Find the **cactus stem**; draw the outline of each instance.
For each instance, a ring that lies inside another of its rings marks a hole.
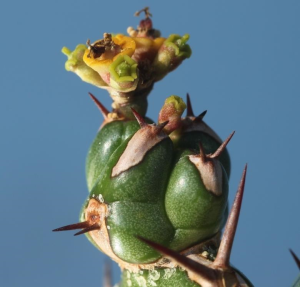
[[[299,269],[300,269],[300,260],[297,256],[292,250],[293,249],[289,249],[289,250],[295,261]]]
[[[197,262],[189,258],[163,246],[159,244],[144,238],[140,236],[137,236],[137,238],[151,247],[162,254],[170,258],[176,262],[181,266],[184,268],[188,269],[188,270],[200,275],[204,278],[208,280],[214,280],[215,276],[214,271],[208,267]]]
[[[89,93],[89,95],[95,103],[99,109],[102,114],[105,120],[106,118],[107,120],[108,113],[109,115],[109,112],[100,102],[92,93]]]
[[[187,108],[187,114],[186,112],[187,117],[194,117],[194,115],[190,99],[189,93],[188,92],[186,96]]]
[[[90,225],[88,221],[83,221],[85,222],[81,222],[73,224],[67,225],[53,230],[51,230],[55,232],[60,231],[64,231],[80,229],[89,227]]]
[[[215,269],[220,268],[225,269],[230,268],[229,260],[237,227],[242,203],[243,196],[246,177],[247,167],[246,163],[242,176],[235,198],[233,205],[231,210],[226,224],[225,229],[220,245],[217,256],[215,260],[212,265]]]
[[[144,119],[135,109],[131,108],[131,109],[133,113],[133,114],[138,122],[141,128],[145,127],[146,125],[147,127],[147,124]]]
[[[222,153],[225,149],[227,145],[233,136],[235,132],[234,130],[228,137],[213,154],[208,157],[212,158],[216,158],[222,154]]]
[[[154,132],[157,134],[159,134],[169,122],[170,121],[166,121],[162,123],[157,125],[156,127],[155,125],[155,129]]]
[[[77,236],[91,231],[100,229],[100,227],[98,223],[96,223],[92,225],[86,228],[85,228],[82,230],[74,234],[74,236]]]

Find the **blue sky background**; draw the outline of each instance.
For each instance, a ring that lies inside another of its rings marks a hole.
[[[166,97],[173,94],[184,97],[189,91],[196,114],[207,109],[206,122],[225,139],[234,129],[236,133],[229,146],[232,162],[232,174],[230,182],[230,201],[231,205],[245,162],[249,164],[244,201],[231,259],[232,263],[246,274],[256,286],[290,286],[299,272],[288,251],[290,247],[300,256],[300,226],[299,221],[300,189],[299,185],[300,139],[299,125],[300,1],[210,1],[76,1],[6,1],[1,4],[0,15],[1,47],[0,84],[0,214],[1,231],[0,242],[0,286],[81,286],[102,287],[102,271],[106,257],[95,249],[84,236],[73,238],[73,232],[51,233],[53,228],[78,221],[78,213],[87,193],[85,178],[85,156],[102,120],[101,116],[86,93],[93,92],[108,108],[111,101],[105,91],[92,87],[64,69],[65,56],[59,51],[65,45],[72,49],[79,43],[85,43],[89,37],[92,42],[102,37],[103,32],[125,32],[128,26],[137,26],[139,19],[132,16],[135,11],[149,5],[153,14],[154,25],[166,36],[172,33],[189,33],[193,55],[182,66],[156,85],[150,97],[148,115],[155,120]],[[118,283],[118,267],[114,264],[114,281]]]

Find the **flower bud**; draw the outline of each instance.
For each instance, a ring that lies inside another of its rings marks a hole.
[[[172,95],[166,99],[164,105],[161,110],[159,114],[158,123],[162,123],[168,121],[168,124],[165,126],[164,131],[168,134],[181,127],[182,122],[181,117],[182,114],[186,107],[186,105],[182,99],[183,98],[177,97],[179,96]]]
[[[169,72],[173,70],[179,66],[183,60],[190,57],[192,52],[190,46],[186,43],[190,35],[186,34],[182,37],[176,34],[172,34],[162,45],[154,62],[154,68],[156,72],[156,81],[161,79]]]
[[[188,58],[191,56],[191,50],[189,45],[185,43],[189,40],[189,34],[185,34],[184,36],[180,37],[179,35],[173,34],[169,36],[170,37],[166,40],[165,45],[168,47],[172,47],[172,49],[174,49],[175,56],[180,57],[183,59]]]

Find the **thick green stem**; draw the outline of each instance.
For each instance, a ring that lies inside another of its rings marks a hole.
[[[150,287],[154,286],[161,287],[172,287],[176,286],[195,287],[199,287],[199,285],[188,278],[187,272],[180,268],[159,268],[152,270],[142,270],[137,273],[133,273],[125,269],[122,274],[122,280],[119,286],[122,287]]]

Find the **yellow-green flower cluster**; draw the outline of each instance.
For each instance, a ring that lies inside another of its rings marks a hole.
[[[121,34],[112,35],[105,33],[104,38],[93,43],[87,42],[87,46],[80,43],[72,53],[66,46],[61,51],[69,57],[65,65],[66,70],[74,72],[84,81],[99,87],[113,90],[117,92],[126,93],[137,90],[138,91],[150,87],[154,82],[159,80],[176,67],[186,58],[191,55],[191,50],[189,46],[186,42],[189,37],[188,35],[181,37],[177,35],[172,35],[167,39],[162,37],[152,38],[154,37],[128,36]]]

